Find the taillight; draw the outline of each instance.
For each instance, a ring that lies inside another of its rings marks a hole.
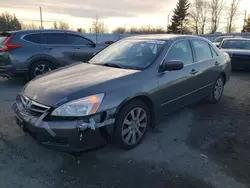
[[[0,47],[0,52],[10,51],[11,50],[16,49],[21,47],[21,45],[19,44],[12,44],[10,43],[12,39],[14,36],[15,35],[11,35],[4,43],[4,45],[1,49]]]

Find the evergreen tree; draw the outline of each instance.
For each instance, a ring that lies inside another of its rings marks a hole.
[[[246,18],[245,22],[242,32],[250,32],[250,14],[247,19]]]
[[[188,10],[190,5],[189,0],[179,0],[175,9],[174,10],[174,14],[171,20],[171,24],[168,28],[168,33],[173,33],[178,34],[189,33],[188,29],[186,27],[188,20],[187,18],[188,14]]]
[[[11,30],[21,30],[21,25],[19,21],[16,17],[14,13],[14,16],[12,17],[11,24]]]
[[[7,31],[20,30],[21,28],[21,24],[18,19],[17,19],[15,15],[12,16],[12,15],[7,12],[0,14],[0,31]]]

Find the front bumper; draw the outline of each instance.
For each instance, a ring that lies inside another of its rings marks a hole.
[[[29,135],[40,144],[48,148],[60,151],[69,152],[82,152],[91,150],[96,149],[103,146],[107,143],[106,139],[101,135],[99,129],[103,126],[109,125],[114,123],[114,119],[107,119],[101,123],[97,123],[93,122],[93,120],[88,123],[82,123],[82,121],[76,120],[65,120],[49,121],[45,121],[46,113],[39,117],[32,116],[32,115],[27,113],[23,107],[16,102],[13,107],[17,124],[21,127],[23,131]]]

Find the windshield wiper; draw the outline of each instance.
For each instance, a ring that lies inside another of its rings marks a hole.
[[[104,66],[118,68],[125,68],[120,65],[112,63],[103,63],[105,64],[101,64]]]

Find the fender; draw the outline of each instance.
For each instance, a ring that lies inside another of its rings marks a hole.
[[[116,116],[123,106],[132,100],[137,98],[138,97],[147,97],[151,102],[153,104],[151,97],[147,94],[149,93],[139,92],[141,93],[137,93],[131,96],[130,96],[122,101],[117,107],[116,109],[115,116]],[[153,105],[153,111],[155,111],[155,107]]]
[[[28,70],[32,63],[33,63],[40,60],[45,60],[50,62],[56,67],[64,66],[62,64],[62,63],[55,58],[49,55],[45,54],[39,54],[35,55],[31,57],[27,60],[28,64],[27,68]]]

